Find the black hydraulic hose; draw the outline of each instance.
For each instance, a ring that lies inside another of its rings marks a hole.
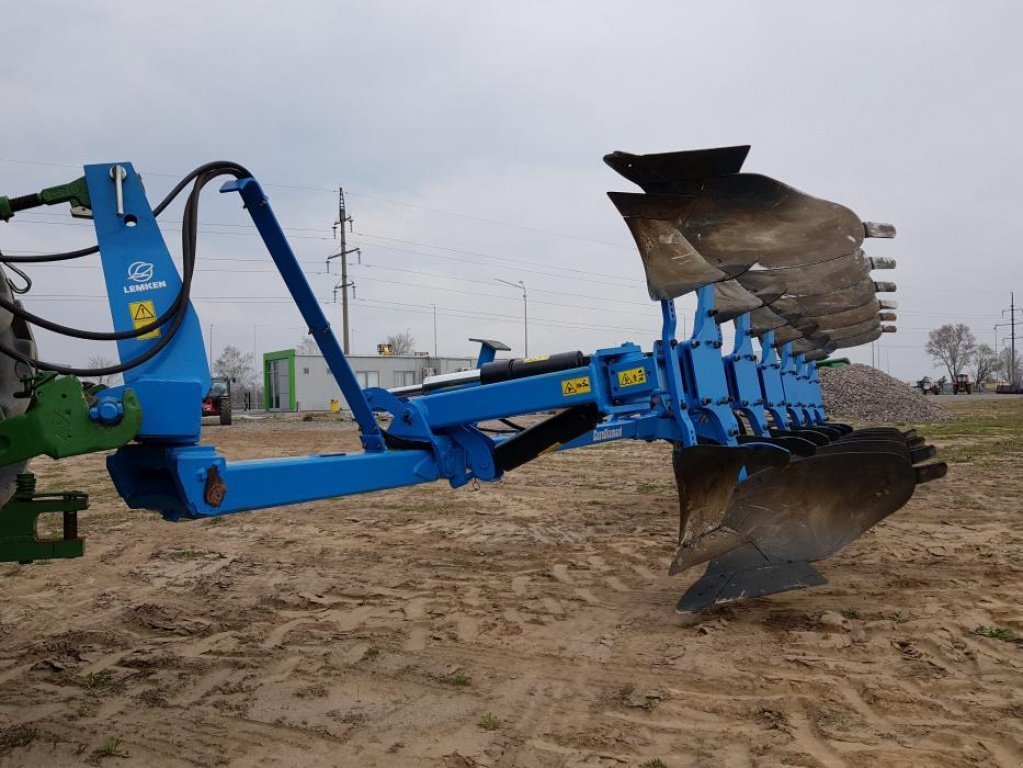
[[[240,178],[252,177],[243,166],[228,162],[215,162],[201,166],[186,176],[153,212],[162,212],[174,197],[194,178],[195,183],[186,203],[183,219],[182,235],[183,267],[182,286],[170,309],[153,323],[130,332],[103,334],[106,340],[136,337],[164,324],[170,319],[171,324],[162,338],[146,352],[124,363],[103,368],[87,369],[51,363],[32,358],[4,345],[0,345],[0,352],[38,369],[52,371],[67,375],[90,376],[111,375],[127,371],[151,359],[167,346],[179,329],[186,315],[195,263],[195,254],[197,242],[198,209],[199,193],[209,181],[217,176],[227,174]],[[65,331],[73,331],[69,335],[91,333],[59,326]],[[18,307],[18,315],[30,314]]]
[[[189,182],[206,172],[218,168],[235,168],[242,172],[237,178],[252,176],[249,172],[241,166],[230,161],[214,161],[200,166],[192,171],[180,181],[175,186],[153,210],[154,216],[159,216],[180,193]],[[58,253],[27,256],[0,256],[0,263],[40,263],[76,259],[99,252],[99,245],[95,245],[81,249]]]
[[[99,252],[99,246],[95,245],[89,247],[73,251],[51,254],[44,254],[28,256],[6,256],[0,257],[0,263],[8,264],[21,263],[44,263],[75,259],[90,255]]]
[[[179,291],[174,301],[167,311],[148,324],[128,331],[112,332],[101,332],[78,329],[53,322],[27,311],[22,307],[0,297],[0,306],[25,322],[61,335],[93,341],[115,341],[138,337],[150,333],[171,321],[188,297],[183,291]],[[250,175],[242,166],[228,162],[218,162],[203,165],[193,171],[180,181],[154,210],[154,215],[158,217],[191,180],[195,179],[198,191],[212,178],[209,174],[231,173],[240,178]],[[195,188],[189,197],[190,204],[194,195],[196,200],[193,206],[193,216],[197,215],[197,192]],[[195,240],[193,235],[192,250],[183,252],[194,254]],[[0,256],[0,262],[6,262],[10,257]],[[183,247],[187,228],[183,226]]]
[[[21,277],[24,282],[23,286],[16,286],[12,280],[8,277],[7,282],[13,294],[27,294],[31,289],[33,284],[31,278],[26,273],[16,266],[8,263],[7,267],[12,271]],[[1,258],[3,253],[0,253]]]

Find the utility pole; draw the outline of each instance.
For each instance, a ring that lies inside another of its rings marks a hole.
[[[500,278],[495,278],[496,281],[521,290],[523,299],[524,338],[524,357],[529,357],[528,338],[528,313],[527,290],[524,281],[511,282]]]
[[[437,311],[436,304],[434,303],[432,304],[433,312],[433,325],[434,347],[434,357],[437,358],[438,357],[437,324]]]
[[[1014,388],[1017,384],[1016,379],[1016,336],[1015,332],[1016,316],[1016,311],[1023,311],[1023,307],[1017,310],[1014,303],[1014,292],[1010,292],[1010,308],[1008,311],[1010,315],[1010,319],[1009,323],[1011,331],[1010,355],[1008,365],[1008,376],[1010,387]],[[1006,315],[1006,310],[1002,310],[1002,316]]]
[[[330,263],[335,258],[341,258],[341,280],[339,285],[342,295],[342,326],[343,330],[342,347],[345,354],[350,354],[349,313],[348,294],[348,288],[355,285],[348,278],[348,264],[347,257],[351,254],[359,254],[361,264],[361,252],[359,248],[347,249],[346,232],[351,231],[353,219],[347,212],[343,189],[339,186],[339,199],[338,218],[333,227],[335,239],[339,239],[339,250],[326,258],[328,271]]]
[[[213,362],[214,352],[213,341],[214,337],[213,334],[214,324],[210,322],[209,331],[209,364],[211,374],[213,369]]]

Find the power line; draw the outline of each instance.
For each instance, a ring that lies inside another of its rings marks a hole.
[[[469,291],[457,288],[447,288],[439,286],[422,286],[417,284],[363,276],[359,280],[364,280],[409,287],[425,288],[464,295],[478,296],[487,298],[518,302],[518,297],[489,293]],[[534,300],[530,303],[564,308],[587,310],[649,316],[657,316],[657,312],[653,310],[652,306],[644,313],[633,311],[617,309],[610,309],[606,307],[597,307],[539,300]]]
[[[435,277],[478,285],[480,280],[459,277],[442,273],[430,272],[386,265],[374,264],[363,261],[359,266],[386,270],[390,272],[398,272]],[[650,302],[636,302],[589,294],[583,294],[575,292],[558,291],[544,288],[529,288],[534,292],[583,298],[633,306],[650,306]]]
[[[356,232],[358,236],[429,248],[467,255],[475,257],[513,263],[518,270],[521,264],[526,264],[575,273],[612,278],[621,282],[638,282],[633,280],[625,279],[618,275],[571,267],[564,267],[544,262],[539,262],[516,258],[494,256],[474,251],[452,247],[435,245],[421,242],[363,232]]]
[[[390,204],[473,221],[512,228],[526,231],[616,248],[629,249],[629,246],[553,230],[549,230],[530,226],[444,210],[395,200],[388,198],[371,194],[354,192],[349,194],[369,199],[379,200]]]
[[[544,326],[585,330],[633,331],[646,334],[653,333],[648,327],[644,329],[617,325],[612,326],[548,318],[531,318],[531,322]],[[479,319],[518,325],[521,319],[518,315],[507,315],[468,311],[453,307],[445,307],[438,305],[438,316],[459,319]],[[433,314],[432,305],[413,304],[373,299],[358,299],[359,304],[368,309],[409,312],[420,314]],[[226,303],[293,304],[291,297],[265,297],[193,296],[194,301],[206,303]],[[41,302],[61,302],[74,301],[106,303],[109,299],[105,296],[79,295],[71,296],[45,294],[34,298]],[[318,303],[328,307],[333,303],[319,298]]]
[[[613,243],[575,234],[535,227],[518,223],[430,207],[369,193],[349,192],[350,195],[381,201],[392,205],[420,210],[440,215],[526,231],[554,237],[576,240],[593,244],[616,248],[628,249],[630,247],[617,243]],[[260,182],[262,187],[298,191],[303,191],[321,194],[327,193],[336,194],[339,188],[326,188],[271,182]],[[63,163],[5,158],[0,158],[0,162],[33,166],[81,169],[81,165]],[[173,178],[177,178],[179,174],[169,174],[146,170],[146,175]]]
[[[607,273],[595,272],[572,267],[564,267],[553,264],[496,256],[479,252],[389,237],[367,233],[355,233],[363,237],[380,239],[471,256],[473,258],[405,249],[373,243],[359,242],[359,246],[379,249],[465,263],[479,264],[478,259],[484,259],[513,265],[517,271],[565,280],[569,276],[556,272],[528,269],[519,265],[528,264],[543,267],[547,270],[557,270],[574,274],[571,279],[603,285],[613,285],[619,288],[622,284],[643,285],[641,281]],[[210,226],[223,226],[215,223],[208,223],[197,228],[201,234],[249,237],[260,237],[258,232],[240,232],[209,229]],[[19,223],[30,225],[45,225],[69,227],[92,227],[84,222],[29,220]],[[299,239],[329,241],[333,237],[296,234],[289,234],[289,239]],[[172,231],[181,231],[171,221],[160,228]],[[586,276],[593,275],[609,278],[607,281]],[[292,231],[296,228],[284,227],[285,231]]]

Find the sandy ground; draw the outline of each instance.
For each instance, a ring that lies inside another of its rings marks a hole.
[[[677,506],[667,446],[619,444],[545,457],[493,485],[454,491],[442,484],[175,525],[121,505],[105,476],[101,455],[32,464],[45,488],[79,487],[93,493],[93,508],[81,521],[89,540],[84,560],[0,566],[0,766],[207,766],[646,766],[1019,766],[1023,761],[1023,646],[1013,638],[1023,631],[1023,533],[1021,527],[1023,404],[1019,398],[952,400],[963,420],[935,427],[952,463],[948,479],[921,488],[906,508],[820,568],[831,584],[686,616],[674,613],[674,603],[697,573],[670,579],[665,571],[677,530]],[[265,423],[207,428],[205,436],[232,459],[353,448],[355,434],[334,424]]]

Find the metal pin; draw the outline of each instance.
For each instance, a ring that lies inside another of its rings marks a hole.
[[[126,169],[120,165],[111,166],[110,175],[115,184],[116,212],[118,216],[124,216],[123,182],[127,176]]]

